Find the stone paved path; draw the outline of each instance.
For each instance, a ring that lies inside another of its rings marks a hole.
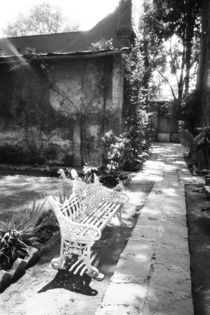
[[[99,309],[97,310],[96,315],[115,314],[170,315],[194,315],[191,291],[190,264],[190,259],[188,247],[188,233],[186,223],[186,212],[184,183],[203,181],[200,178],[191,176],[188,170],[183,157],[184,149],[180,144],[162,144],[160,143],[153,146],[152,154],[149,160],[145,163],[143,171],[139,173],[133,178],[132,182],[139,182],[147,180],[156,182],[146,201],[142,210],[136,226],[119,260],[110,284]]]

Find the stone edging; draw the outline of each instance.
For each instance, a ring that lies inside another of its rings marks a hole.
[[[25,270],[29,268],[36,263],[40,256],[40,251],[37,249],[33,247],[29,247],[29,255],[24,258],[25,259],[17,258],[13,264],[12,268],[8,271],[2,270],[0,270],[0,293],[1,293],[11,284],[21,277],[25,272]]]

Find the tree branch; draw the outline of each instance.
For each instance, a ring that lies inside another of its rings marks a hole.
[[[171,90],[171,92],[174,98],[174,100],[177,100],[177,98],[175,94],[174,90],[171,84],[170,83],[170,82],[166,76],[158,69],[157,70],[158,72],[161,76],[166,82],[169,86]]]

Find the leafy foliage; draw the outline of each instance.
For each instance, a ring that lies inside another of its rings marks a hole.
[[[113,40],[112,39],[108,40],[104,39],[100,39],[102,40],[92,43],[91,44],[90,49],[93,51],[108,50],[113,50],[114,48],[113,44]]]
[[[120,169],[121,169],[126,160],[126,157],[129,151],[130,147],[130,142],[128,138],[122,135],[117,136],[110,130],[109,132],[105,133],[104,137],[102,139],[104,146],[104,154],[103,163],[106,167],[105,172],[110,175],[113,175],[114,177],[118,177]]]
[[[140,52],[141,43],[137,41],[130,51],[123,54],[124,70],[125,77],[124,86],[124,126],[122,134],[116,136],[111,130],[105,133],[102,139],[104,150],[103,163],[105,167],[105,172],[117,178],[121,169],[132,171],[136,171],[140,169],[144,160],[148,155],[148,149],[152,140],[152,136],[155,126],[153,123],[153,111],[150,107],[149,98],[154,90],[149,86],[150,76],[147,71],[149,70],[145,65],[145,56]]]
[[[144,0],[144,15],[140,25],[140,29],[142,45],[142,50],[145,57],[145,65],[148,69],[147,72],[151,75],[155,73],[155,70],[162,80],[164,82],[169,86],[174,99],[181,105],[182,98],[189,93],[190,84],[195,76],[196,68],[198,61],[201,28],[200,15],[200,0],[188,0],[184,1],[166,0]],[[167,67],[175,81],[174,85],[168,77]]]
[[[42,214],[37,222],[35,231],[35,235],[38,235],[40,243],[44,243],[48,241],[54,233],[58,231],[59,229],[59,225],[55,215],[54,214],[52,210],[48,210],[50,211],[46,211]]]
[[[4,222],[0,222],[0,269],[4,269],[5,270],[10,269],[12,265],[17,258],[24,258],[28,253],[28,246],[37,246],[38,244],[38,237],[35,236],[35,234],[31,234],[31,229],[16,227],[12,220],[10,223],[6,224]]]
[[[41,3],[43,4],[37,5],[33,8],[28,16],[21,15],[17,17],[16,21],[9,23],[7,27],[4,32],[6,36],[19,36],[30,35],[41,34],[54,33],[64,31],[70,31],[79,29],[77,23],[72,26],[66,24],[60,10],[51,6],[50,4],[46,3]]]
[[[125,72],[125,93],[124,97],[125,101],[125,119],[124,134],[130,141],[131,151],[134,158],[138,158],[138,155],[142,153],[142,151],[149,147],[150,143],[152,139],[152,132],[151,128],[153,128],[152,123],[153,111],[150,107],[149,99],[152,94],[152,89],[149,85],[150,80],[148,76],[146,80],[145,78],[148,69],[145,67],[145,63],[144,56],[140,53],[139,48],[139,41],[137,44],[129,55],[124,54]]]
[[[41,241],[39,233],[44,224],[40,219],[43,213],[43,209],[45,201],[39,204],[38,205],[35,201],[30,209],[26,209],[25,213],[24,220],[19,222],[15,222],[14,217],[8,222],[0,221],[0,269],[6,270],[11,268],[14,262],[18,258],[23,258],[28,255],[28,246],[40,247],[40,243]]]
[[[210,167],[210,126],[204,126],[206,127],[197,128],[198,133],[194,139],[193,140],[193,144],[190,151],[190,157],[194,166],[194,170],[198,170],[209,169]]]
[[[83,167],[84,182],[89,183],[94,181],[94,174],[98,173],[98,167],[96,167],[92,165],[91,165],[88,163],[86,163]]]
[[[199,120],[201,121],[201,99],[202,101],[201,95],[201,91],[197,89],[191,93],[187,95],[188,96],[183,99],[182,112],[182,118],[184,121],[187,129],[189,129],[195,136],[197,133],[196,126]]]

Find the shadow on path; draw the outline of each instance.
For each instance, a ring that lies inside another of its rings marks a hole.
[[[53,289],[62,288],[71,291],[86,295],[94,296],[98,294],[98,290],[92,289],[89,285],[91,281],[91,278],[87,275],[86,274],[82,276],[76,275],[75,275],[67,270],[59,270],[56,275],[54,279],[40,290],[39,289],[38,293],[46,292],[45,291]]]

